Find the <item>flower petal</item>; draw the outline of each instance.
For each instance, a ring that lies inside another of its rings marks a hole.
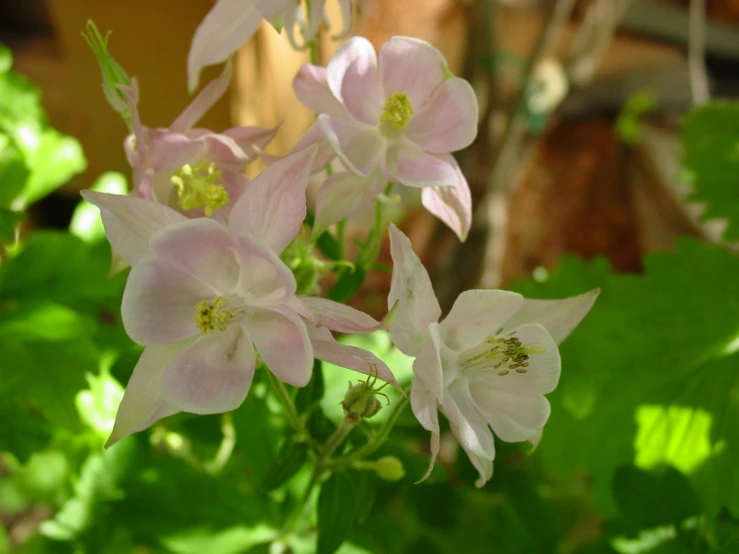
[[[277,254],[281,253],[298,232],[306,214],[306,190],[316,149],[312,148],[288,156],[270,166],[254,179],[233,207],[229,221],[230,229],[237,234],[248,233],[269,245]]]
[[[154,172],[167,172],[176,170],[189,163],[193,163],[200,159],[206,147],[205,142],[199,138],[192,138],[184,134],[171,132],[165,129],[152,129],[149,133],[149,156],[148,160],[149,166]]]
[[[246,397],[254,374],[256,358],[251,340],[240,326],[233,325],[225,331],[214,331],[199,338],[176,358],[168,368],[163,377],[164,394],[166,399],[182,411],[199,414],[211,414],[227,412],[235,409],[240,406]]]
[[[345,345],[337,342],[330,331],[324,327],[318,327],[308,322],[306,326],[312,344],[314,357],[332,364],[354,370],[367,375],[373,375],[379,379],[389,383],[399,390],[401,389],[391,371],[383,361],[376,357],[373,353],[357,347]]]
[[[255,5],[253,0],[218,0],[197,28],[190,47],[187,64],[188,70],[188,88],[191,93],[197,88],[200,73],[203,67],[223,62],[255,33],[262,19],[262,14]]]
[[[238,287],[240,268],[234,249],[232,240],[227,230],[221,223],[209,218],[197,218],[173,225],[159,232],[151,241],[152,252],[173,266],[204,283],[219,295],[232,292]]]
[[[442,411],[449,420],[452,432],[468,455],[472,463],[478,470],[480,477],[475,483],[478,488],[482,487],[492,476],[495,451],[493,435],[486,422],[474,404],[467,384],[458,380],[448,391],[442,404]]]
[[[213,106],[224,94],[228,88],[231,80],[231,62],[226,64],[220,76],[215,79],[202,89],[198,95],[193,100],[169,127],[170,131],[175,132],[184,133],[193,127]]]
[[[432,433],[430,446],[431,456],[429,466],[426,472],[417,483],[424,481],[431,474],[440,449],[440,429],[438,419],[438,402],[433,393],[427,389],[423,383],[419,380],[413,382],[411,390],[411,405],[413,413],[424,428]]]
[[[221,134],[229,137],[234,140],[239,147],[249,158],[253,158],[261,154],[262,150],[273,140],[277,133],[279,126],[268,128],[241,126],[231,128],[224,131]]]
[[[478,106],[474,91],[468,82],[463,79],[455,77],[445,80],[435,89],[428,101],[416,112],[407,129],[406,136],[425,150],[432,153],[449,153],[465,148],[473,142],[477,134],[478,114]]]
[[[447,316],[440,325],[440,331],[443,342],[451,349],[458,352],[476,346],[489,335],[496,335],[510,317],[519,309],[523,302],[523,298],[520,294],[508,291],[498,290],[469,290],[461,293]]]
[[[412,248],[409,240],[395,225],[390,224],[389,229],[393,269],[391,287],[388,298],[388,310],[395,310],[395,316],[390,328],[390,333],[394,344],[406,355],[415,356],[428,338],[428,328],[430,323],[437,322],[441,314],[441,310],[432,287],[429,275]]]
[[[310,379],[313,365],[313,349],[305,324],[298,315],[288,311],[279,311],[261,308],[253,308],[253,314],[242,323],[247,329],[264,362],[270,371],[281,380],[289,384],[300,387],[305,386]]]
[[[105,445],[106,449],[126,436],[147,428],[160,419],[180,411],[163,398],[162,378],[166,369],[171,362],[186,346],[180,342],[167,345],[149,347],[145,349],[133,370],[117,412],[113,430]]]
[[[326,70],[326,77],[327,83],[335,98],[339,100],[353,117],[367,125],[378,125],[382,102],[382,98],[378,79],[377,58],[374,48],[368,40],[362,37],[353,37],[346,40],[336,52],[328,64]]]
[[[322,114],[317,121],[335,152],[349,169],[361,175],[366,176],[373,172],[378,166],[385,151],[385,142],[377,128],[358,122],[350,122]]]
[[[305,106],[319,114],[325,113],[337,117],[344,117],[344,110],[341,104],[332,93],[327,83],[326,68],[310,64],[303,64],[300,68],[296,76],[293,81],[293,89],[297,97]]]
[[[495,389],[491,387],[471,387],[471,393],[474,403],[485,416],[493,431],[502,440],[508,442],[521,442],[529,440],[537,436],[547,421],[551,411],[550,404],[544,396],[539,394],[515,394]]]
[[[267,245],[246,234],[236,239],[241,271],[238,292],[247,299],[249,304],[266,307],[282,304],[293,298],[297,285],[293,273]]]
[[[444,156],[428,154],[420,147],[402,138],[393,147],[387,150],[386,167],[390,179],[398,181],[404,185],[414,187],[455,186],[458,181],[457,165]]]
[[[457,179],[454,185],[446,187],[427,187],[422,190],[422,202],[428,211],[437,217],[456,233],[462,243],[466,240],[472,222],[472,207],[470,190],[467,181],[451,155],[448,163],[455,165],[457,173]]]
[[[316,121],[290,151],[291,154],[305,150],[313,145],[317,145],[317,152],[311,170],[311,175],[324,170],[326,167],[337,155],[318,122]],[[283,158],[263,154],[262,159],[266,165],[271,165]]]
[[[125,195],[117,195],[85,190],[80,193],[87,201],[97,206],[100,210],[107,237],[113,250],[122,257],[128,264],[133,265],[151,255],[150,244],[151,237],[157,232],[166,227],[186,220],[184,216],[170,208],[152,201]]]
[[[371,209],[375,197],[382,192],[386,184],[386,179],[378,172],[373,173],[368,178],[348,172],[341,172],[330,175],[322,185],[316,198],[316,214],[311,237],[314,241],[331,225],[345,219]]]
[[[194,336],[200,332],[195,321],[195,305],[205,299],[212,299],[218,295],[213,289],[164,260],[148,259],[133,266],[124,289],[121,311],[124,328],[131,339],[140,344],[147,345],[166,344]]]
[[[436,87],[444,81],[444,68],[447,62],[441,52],[427,42],[419,39],[407,37],[393,37],[382,45],[379,55],[380,77],[385,98],[397,92],[406,94],[411,100],[414,110],[418,110],[427,100]]]
[[[368,333],[378,329],[382,325],[370,316],[347,305],[341,304],[328,299],[316,297],[303,297],[298,299],[295,308],[301,315],[316,325],[343,333]]]
[[[539,323],[545,327],[555,342],[559,344],[567,337],[589,312],[600,293],[600,289],[595,289],[580,295],[559,300],[548,300],[526,299],[520,309],[506,322],[505,329],[512,329],[526,323]]]
[[[557,347],[545,328],[538,324],[526,324],[504,333],[513,332],[525,347],[537,350],[529,354],[528,365],[523,373],[512,371],[504,375],[500,375],[499,369],[491,367],[489,371],[477,374],[482,384],[505,392],[523,394],[546,394],[552,392],[557,386],[561,372],[561,358]]]
[[[439,403],[443,400],[444,392],[444,378],[442,364],[441,341],[439,335],[439,326],[436,322],[429,324],[429,337],[431,338],[424,343],[413,363],[413,370],[414,376],[419,378],[427,389],[433,394]]]

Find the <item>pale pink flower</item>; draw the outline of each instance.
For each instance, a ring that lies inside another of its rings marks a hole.
[[[334,175],[319,193],[317,220],[320,231],[340,219],[353,215],[375,197],[388,182],[423,188],[422,199],[424,206],[443,221],[464,240],[471,224],[471,199],[468,185],[451,153],[472,144],[477,132],[478,107],[473,89],[465,80],[452,76],[442,54],[428,43],[415,38],[393,37],[381,47],[378,58],[371,43],[362,37],[353,37],[338,49],[326,68],[305,64],[293,82],[295,93],[303,103],[320,114],[314,126],[295,148],[297,150],[314,142],[322,143],[317,164],[328,161],[326,141],[353,174]]]
[[[250,181],[241,172],[274,137],[276,130],[250,127],[236,127],[220,133],[192,127],[226,91],[230,81],[230,65],[218,78],[207,85],[169,128],[149,128],[142,125],[138,114],[136,93],[129,87],[121,87],[128,99],[134,131],[124,142],[127,158],[133,169],[133,194],[173,207],[191,217],[211,215],[218,210],[225,217]]]
[[[123,325],[131,338],[146,347],[130,378],[108,445],[129,434],[147,428],[160,418],[181,411],[203,414],[233,410],[245,399],[256,367],[255,347],[268,369],[280,379],[298,387],[308,383],[314,357],[377,376],[397,385],[387,365],[369,353],[336,343],[328,329],[352,333],[374,331],[381,324],[359,311],[324,299],[295,297],[295,278],[278,256],[297,233],[305,216],[305,191],[314,154],[312,150],[288,156],[259,175],[234,206],[228,223],[210,218],[188,219],[171,208],[145,199],[84,191],[85,198],[100,207],[110,245],[132,266],[124,293],[122,309]]]
[[[554,390],[558,383],[561,367],[558,346],[580,322],[590,309],[599,293],[597,289],[581,295],[561,300],[529,300],[516,293],[499,290],[472,290],[463,292],[457,299],[448,315],[440,322],[441,311],[427,272],[414,252],[407,237],[392,224],[389,232],[394,267],[388,306],[394,307],[396,315],[390,330],[393,342],[404,354],[415,357],[411,401],[412,409],[422,426],[431,432],[432,468],[439,450],[439,410],[448,418],[453,433],[479,472],[478,488],[492,477],[495,452],[493,433],[506,442],[538,442],[550,413],[550,406],[544,395]]]
[[[224,62],[254,35],[263,20],[268,20],[275,28],[284,27],[292,46],[300,50],[306,48],[305,43],[300,44],[296,34],[299,29],[304,42],[313,41],[317,35],[321,24],[326,18],[324,6],[326,0],[312,0],[306,22],[298,0],[218,0],[198,27],[193,38],[188,56],[188,86],[191,92],[197,88],[200,73],[204,67]],[[343,14],[344,27],[340,34],[341,37],[348,32],[351,20],[351,0],[339,0]]]

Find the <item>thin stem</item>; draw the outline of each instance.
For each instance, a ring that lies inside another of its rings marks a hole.
[[[358,422],[346,418],[342,420],[337,429],[329,438],[321,451],[316,464],[316,477],[320,476],[324,469],[324,462],[328,460],[343,442],[351,431],[357,424]]]
[[[276,394],[285,409],[291,424],[300,437],[308,439],[311,436],[300,417],[293,401],[283,382],[276,377],[267,369],[267,375],[273,390]]]

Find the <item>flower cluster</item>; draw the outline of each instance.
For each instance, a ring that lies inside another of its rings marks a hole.
[[[478,107],[471,85],[451,73],[442,54],[430,44],[414,38],[394,37],[382,46],[378,55],[366,38],[348,39],[325,67],[304,64],[293,83],[297,97],[319,114],[316,123],[285,158],[265,157],[267,168],[251,181],[243,175],[243,168],[262,152],[277,130],[239,127],[219,133],[193,127],[228,87],[231,66],[204,88],[167,130],[142,126],[137,112],[138,88],[129,80],[106,84],[117,109],[127,118],[131,132],[124,145],[133,170],[133,192],[126,196],[87,191],[82,195],[100,209],[109,242],[120,264],[131,266],[122,301],[122,322],[130,338],[145,348],[128,383],[108,445],[178,411],[207,415],[236,409],[245,399],[260,363],[279,380],[299,388],[309,383],[314,357],[370,376],[361,385],[351,386],[343,407],[354,424],[375,414],[380,407],[373,384],[378,379],[399,388],[390,368],[370,352],[338,343],[331,332],[366,333],[385,327],[399,350],[414,358],[410,403],[419,423],[432,434],[432,466],[440,447],[439,411],[450,421],[451,430],[480,472],[479,486],[492,476],[495,434],[501,440],[538,442],[551,409],[544,395],[556,388],[561,366],[558,345],[590,310],[598,291],[558,301],[526,300],[519,294],[498,290],[464,291],[444,319],[427,273],[400,229],[389,224],[393,271],[387,318],[382,322],[343,304],[304,294],[281,254],[298,240],[303,251],[335,224],[382,204],[393,184],[422,189],[422,204],[464,240],[471,225],[470,187],[451,153],[468,146],[476,137]],[[307,22],[296,23],[296,1],[219,0],[195,33],[188,67],[193,87],[202,66],[223,61],[253,33],[262,18],[289,26],[293,42],[296,25],[311,42],[323,17],[323,1],[313,0]],[[306,192],[310,176],[326,170],[335,161],[345,169],[328,173],[317,196],[315,217],[307,219]],[[105,68],[107,50],[96,50]],[[310,240],[303,226],[312,223]]]

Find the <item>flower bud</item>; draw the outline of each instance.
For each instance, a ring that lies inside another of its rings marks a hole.
[[[381,405],[375,395],[375,391],[363,381],[356,385],[350,385],[341,404],[343,408],[345,417],[353,421],[360,421],[374,416],[380,409]]]
[[[388,481],[396,481],[402,479],[405,475],[404,467],[399,459],[393,456],[386,456],[379,459],[375,464],[375,473],[382,479]]]

